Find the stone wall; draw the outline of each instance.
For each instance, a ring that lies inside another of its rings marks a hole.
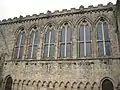
[[[89,89],[97,90],[101,90],[101,84],[103,80],[108,79],[113,83],[114,87],[115,90],[116,90],[119,84],[120,80],[120,59],[119,54],[120,56],[119,50],[118,35],[116,31],[116,22],[114,13],[115,7],[112,3],[107,3],[109,4],[105,6],[101,5],[96,6],[98,7],[89,6],[88,8],[84,8],[82,5],[79,9],[74,9],[73,7],[70,11],[65,9],[61,11],[56,11],[52,14],[49,10],[46,14],[35,15],[23,17],[21,16],[18,18],[3,20],[0,24],[0,41],[1,39],[0,46],[1,44],[0,51],[1,56],[4,52],[5,58],[4,56],[5,61],[3,62],[2,71],[1,77],[3,78],[3,89],[5,85],[5,79],[7,76],[11,76],[13,80],[13,90],[34,90],[51,89],[49,90],[58,89],[62,90],[65,89],[73,90],[71,89],[77,90],[79,89],[84,90]],[[26,48],[25,51],[24,58],[21,60],[13,59],[13,51],[16,39],[16,35],[19,30],[20,27],[24,27],[26,32],[26,38],[27,36],[26,45],[29,38],[28,36],[31,28],[33,26],[36,25],[38,28],[40,32],[40,40],[38,52],[36,60],[29,59],[28,60],[26,56],[27,50]],[[92,30],[92,57],[87,58],[78,58],[77,55],[77,44],[76,40],[77,38],[76,36],[78,28],[79,23],[84,19],[88,21],[90,23]],[[112,51],[112,55],[109,57],[98,57],[98,54],[96,38],[96,33],[97,29],[96,25],[97,21],[102,17],[108,22],[109,26],[109,33],[111,44]],[[71,23],[70,24],[73,29],[72,42],[73,42],[72,47],[72,57],[70,58],[59,58],[58,56],[58,52],[59,48],[58,45],[58,41],[59,27],[65,22]],[[43,37],[45,28],[50,22],[55,28],[56,33],[55,52],[55,57],[51,59],[51,58],[44,59],[42,58],[43,52],[42,53],[43,49],[42,47],[43,43]]]

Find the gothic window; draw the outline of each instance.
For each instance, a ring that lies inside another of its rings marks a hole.
[[[17,59],[22,59],[24,54],[24,52],[25,40],[26,38],[24,28],[22,28],[18,35],[17,40],[15,47],[14,58]]]
[[[92,43],[91,36],[91,31],[88,23],[85,19],[84,22],[83,20],[79,27],[78,33],[77,46],[78,46],[77,51],[78,57],[87,57],[91,56],[92,53],[91,48],[91,41]]]
[[[108,26],[107,22],[103,19],[102,19],[98,22],[97,29],[97,35],[98,49],[98,56],[106,56],[104,55],[110,56],[111,52],[111,45],[109,36],[108,31]]]
[[[43,54],[44,58],[50,57],[54,57],[55,51],[55,30],[53,26],[51,25],[49,25],[46,30],[44,37],[44,56]]]
[[[114,88],[112,82],[109,80],[107,79],[103,81],[102,86],[102,90],[114,90]]]
[[[8,77],[5,84],[5,90],[12,90],[12,84],[13,82],[11,77]]]
[[[71,57],[71,55],[72,51],[71,53],[72,45],[72,29],[68,23],[64,23],[61,28],[60,33],[60,38],[59,36],[60,40],[60,43],[59,41],[60,47],[60,54],[59,52],[60,56],[61,57]]]
[[[37,57],[37,53],[39,41],[39,32],[36,26],[34,26],[31,30],[30,35],[28,47],[28,58],[36,59]]]

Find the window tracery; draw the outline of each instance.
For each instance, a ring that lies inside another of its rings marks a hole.
[[[17,40],[15,45],[14,56],[15,59],[22,59],[24,54],[24,52],[25,40],[26,38],[24,28],[22,28],[18,35]]]
[[[84,20],[80,23],[78,31],[77,44],[77,51],[78,57],[88,57],[92,55],[92,51],[91,44],[92,40],[91,39],[91,32],[89,23],[85,20]]]
[[[59,52],[61,58],[62,57],[71,57],[72,51],[72,30],[71,26],[67,23],[64,23],[61,27],[60,34],[60,38],[59,36],[60,42],[59,40],[60,48],[60,54]]]
[[[28,58],[31,58],[36,59],[37,57],[37,52],[39,41],[40,38],[38,37],[40,37],[39,34],[38,28],[35,26],[31,29],[30,34],[29,42],[28,49]]]

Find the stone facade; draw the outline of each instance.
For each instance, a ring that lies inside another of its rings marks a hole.
[[[46,14],[42,13],[38,15],[34,14],[31,16],[27,15],[26,17],[21,16],[18,18],[16,17],[12,19],[10,18],[7,20],[3,19],[5,20],[0,21],[0,56],[1,54],[0,61],[0,84],[1,90],[5,90],[6,83],[7,78],[12,77],[12,89],[10,90],[48,90],[66,90],[64,89],[73,90],[86,90],[92,90],[90,89],[97,90],[102,90],[102,85],[103,81],[107,79],[111,81],[114,87],[114,90],[116,90],[120,89],[120,54],[120,0],[118,0],[116,5],[111,4],[113,3],[108,3],[108,4],[104,6],[100,4],[96,7],[90,6],[87,8],[82,7],[81,5],[79,9],[72,8],[69,10],[64,9],[61,11],[56,10],[56,11],[52,13],[53,12],[48,11]],[[87,57],[81,58],[77,57],[77,41],[76,43],[78,26],[82,20],[85,20],[89,22],[92,29],[91,34],[92,32],[92,55],[91,57]],[[111,56],[98,57],[98,49],[96,39],[96,33],[97,29],[96,24],[100,18],[104,18],[108,23],[109,33],[111,44]],[[73,29],[72,38],[72,57],[68,58],[60,58],[58,54],[59,52],[59,38],[58,38],[60,26],[65,22],[68,22]],[[45,59],[41,57],[43,57],[43,39],[45,28],[48,24],[52,24],[55,28],[56,35],[55,46],[55,57],[53,58],[49,58]],[[27,45],[29,37],[29,33],[31,29],[34,25],[38,27],[38,29],[40,32],[40,41],[37,54],[37,59],[28,59],[27,56]],[[14,55],[13,50],[16,42],[17,34],[21,28],[22,27],[24,27],[26,33],[27,40],[26,38],[25,45],[24,56],[21,60],[19,59],[14,59],[13,57]]]

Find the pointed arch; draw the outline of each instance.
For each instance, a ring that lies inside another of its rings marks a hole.
[[[13,79],[12,78],[9,74],[5,79],[5,85],[4,90],[12,90]]]
[[[53,87],[57,88],[58,86],[59,88],[59,85],[57,81],[55,81],[53,85]]]
[[[84,90],[84,83],[82,82],[81,81],[78,85],[78,87],[80,90]]]
[[[111,25],[111,21],[106,15],[100,14],[102,15],[98,15],[93,23],[95,26],[101,18],[105,18],[103,19],[110,25]]]
[[[77,88],[78,84],[77,86],[77,82],[73,82],[72,84],[72,88]]]
[[[107,77],[102,78],[100,82],[100,85],[98,86],[102,87],[102,85],[103,81],[108,80],[112,83],[114,87],[117,87],[117,82],[110,77],[106,76]],[[102,89],[101,88],[101,90],[102,90]]]
[[[99,90],[98,84],[95,82],[92,84],[92,90]]]
[[[47,57],[54,58],[55,54],[55,39],[56,35],[55,37],[56,33],[55,29],[56,29],[54,25],[54,23],[47,23],[47,24],[44,29],[45,29],[44,32],[44,45],[43,46],[44,50],[43,54],[43,58],[49,58]]]
[[[85,86],[85,90],[91,90],[91,85],[88,81]]]
[[[14,47],[13,52],[13,58],[16,59],[20,59],[24,58],[24,52],[25,46],[26,36],[26,32],[24,28],[24,26],[20,26],[22,27],[19,27],[17,31],[19,32],[16,32],[16,38]]]
[[[63,81],[61,83],[60,81],[59,87],[65,87],[65,85]]]
[[[114,90],[114,88],[113,84],[109,79],[105,79],[102,83],[102,90]]]
[[[66,88],[71,88],[71,83],[69,82],[70,81],[66,82],[66,86],[65,84]]]
[[[69,58],[72,57],[72,35],[73,29],[71,25],[72,24],[67,21],[63,21],[65,22],[62,22],[59,28],[59,57],[61,58],[65,58],[65,57]]]
[[[82,16],[77,22],[76,20],[76,24],[75,24],[77,28],[79,26],[83,20],[86,20],[91,26],[92,28],[93,24],[93,23],[91,19],[85,16]]]
[[[58,28],[59,32],[61,30],[61,26],[65,24],[66,23],[68,23],[69,27],[70,25],[72,29],[74,26],[74,25],[71,20],[65,19],[61,21],[60,21],[57,28]]]
[[[56,22],[52,21],[48,21],[47,24],[46,22],[43,28],[43,31],[46,32],[48,27],[51,25],[52,25],[52,28],[53,26],[56,31],[58,24],[57,26]]]
[[[92,35],[92,29],[89,18],[87,21],[87,18],[83,17],[85,18],[81,18],[77,24],[77,56],[80,57],[91,57],[92,55],[92,37],[91,39]]]
[[[96,24],[97,30],[97,34],[96,32],[97,36],[97,40],[98,46],[97,44],[98,48],[98,56],[110,56],[111,54],[111,44],[109,36],[109,24],[107,19],[103,17],[99,17],[99,19],[98,19]]]
[[[39,44],[40,38],[40,33],[38,25],[34,24],[30,27],[29,31],[29,35],[28,46],[27,58],[32,59],[36,59],[37,57],[37,52]]]

